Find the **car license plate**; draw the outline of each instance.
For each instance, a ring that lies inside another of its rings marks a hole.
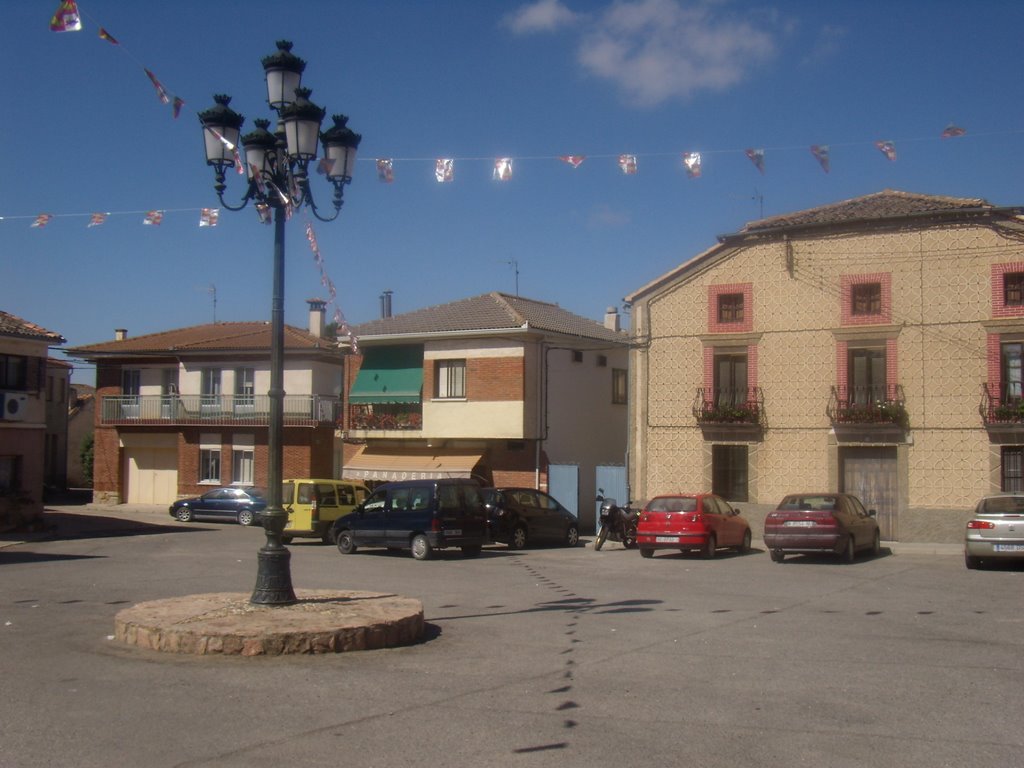
[[[677,543],[677,537],[671,536],[656,536],[655,540],[657,544],[658,543]]]
[[[804,520],[799,520],[797,521],[792,520],[784,522],[784,527],[812,527],[816,524],[814,521]]]
[[[450,529],[446,530],[446,534],[450,536],[457,536],[462,535],[462,529]]]
[[[994,551],[999,552],[1024,552],[1024,544],[995,544],[993,547]]]

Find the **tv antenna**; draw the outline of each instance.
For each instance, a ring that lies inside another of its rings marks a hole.
[[[759,218],[764,218],[763,208],[764,198],[763,194],[760,193],[756,187],[755,189],[751,200],[757,201],[759,206]]]
[[[215,284],[211,283],[207,289],[208,294],[210,295],[212,300],[213,314],[213,323],[216,324],[217,290]]]
[[[518,260],[513,259],[503,262],[512,267],[513,267],[515,279],[515,296],[518,297],[519,295],[519,271]]]

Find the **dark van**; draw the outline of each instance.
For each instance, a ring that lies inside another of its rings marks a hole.
[[[486,536],[486,514],[480,487],[472,480],[439,479],[392,482],[379,487],[352,512],[334,521],[331,534],[341,554],[352,554],[359,546],[409,550],[416,560],[428,560],[436,549],[459,547],[466,557],[478,556]]]

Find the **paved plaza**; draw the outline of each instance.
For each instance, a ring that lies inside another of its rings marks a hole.
[[[0,537],[0,644],[4,657],[0,766],[25,766],[549,766],[676,765],[1006,767],[1024,754],[1024,735],[1017,725],[1024,703],[1024,567],[967,572],[957,547],[892,546],[880,557],[845,565],[819,557],[772,563],[761,546],[746,557],[724,553],[709,562],[692,555],[660,554],[648,561],[618,545],[512,551],[495,545],[473,560],[454,551],[428,563],[376,550],[346,556],[311,540],[291,546],[295,589],[392,593],[422,602],[426,627],[422,642],[412,646],[335,654],[241,657],[160,653],[121,643],[113,636],[117,612],[147,601],[252,590],[262,531],[235,525],[175,522],[162,510],[77,507],[49,512],[55,531],[28,541]]]

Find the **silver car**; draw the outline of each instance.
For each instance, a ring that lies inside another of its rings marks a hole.
[[[967,524],[965,534],[965,564],[968,569],[976,569],[985,562],[998,559],[1024,559],[1024,495],[1001,495],[983,498],[978,504],[972,518]]]

